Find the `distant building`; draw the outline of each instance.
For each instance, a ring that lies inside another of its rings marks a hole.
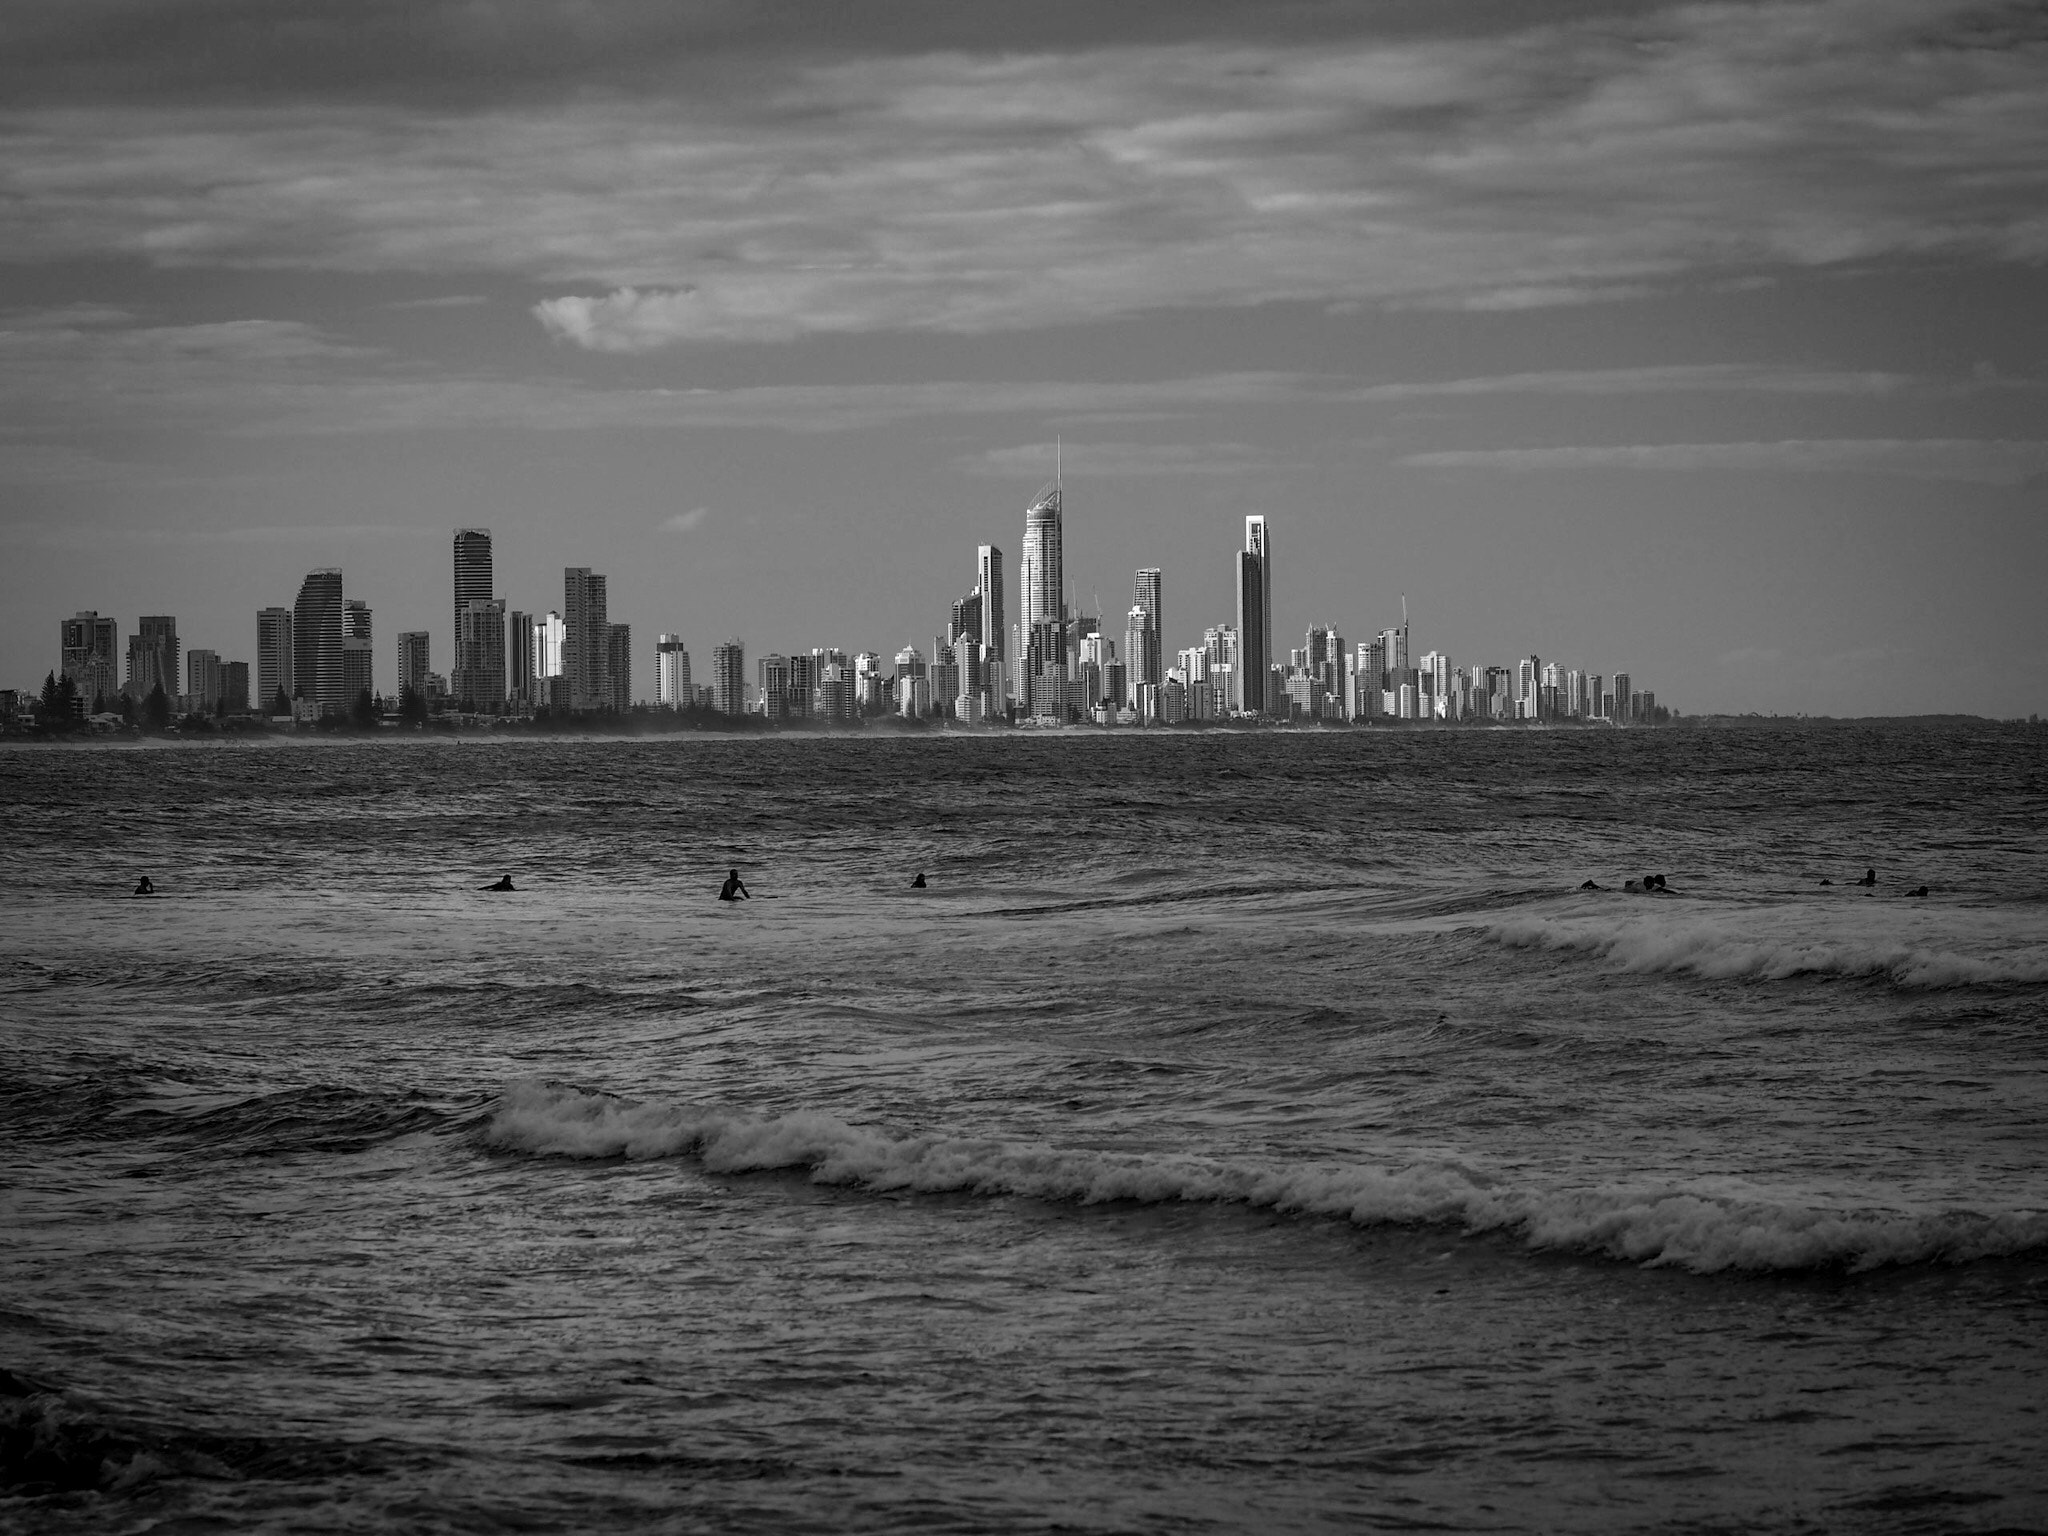
[[[731,716],[743,715],[746,711],[744,668],[744,647],[740,639],[734,638],[715,646],[713,657],[713,706],[718,713]]]
[[[564,601],[563,675],[567,676],[574,709],[601,709],[613,700],[609,675],[609,628],[606,578],[586,568],[565,568]]]
[[[1618,672],[1613,676],[1608,717],[1617,724],[1631,723],[1634,718],[1632,698],[1632,680],[1630,674]]]
[[[977,591],[980,596],[980,632],[978,636],[984,656],[984,688],[991,696],[991,709],[999,713],[1007,706],[1006,667],[1006,615],[1004,578],[1001,551],[997,546],[979,545],[977,551]]]
[[[221,701],[227,713],[234,714],[247,714],[250,709],[250,675],[248,662],[230,661],[222,664]]]
[[[607,680],[609,691],[607,702],[610,708],[621,713],[629,711],[633,703],[631,679],[631,626],[622,622],[607,625]]]
[[[343,606],[342,681],[345,706],[351,706],[364,691],[374,693],[371,611],[365,600],[347,599]]]
[[[489,601],[494,595],[492,531],[485,528],[463,528],[455,531],[453,538],[453,599],[454,629],[458,636],[468,604],[474,601]],[[462,668],[458,642],[456,669]]]
[[[257,646],[257,707],[267,714],[281,691],[288,701],[294,694],[294,665],[293,614],[291,610],[275,606],[259,610]]]
[[[93,611],[82,611],[60,623],[60,675],[70,678],[84,707],[91,710],[99,699],[111,700],[119,690],[119,665],[118,622],[112,617],[102,617]]]
[[[680,636],[672,633],[661,633],[657,643],[656,688],[656,703],[670,708],[689,708],[694,704],[689,655]]]
[[[564,650],[566,627],[559,613],[550,610],[544,617],[537,616],[534,622],[532,664],[536,684],[564,676]]]
[[[507,697],[508,675],[504,600],[494,599],[472,599],[457,616],[456,663],[450,678],[451,694],[457,709],[494,714],[503,710]]]
[[[338,568],[323,568],[306,574],[294,609],[292,626],[294,697],[306,699],[319,712],[341,712],[345,707],[342,653],[343,629],[342,571]]]
[[[536,616],[528,612],[515,610],[508,614],[505,651],[506,657],[508,698],[525,710],[537,705],[535,682]]]
[[[757,658],[757,700],[760,711],[766,718],[779,719],[790,714],[791,674],[789,657],[780,653],[770,653]]]
[[[212,714],[220,702],[223,690],[222,664],[217,652],[209,649],[193,648],[186,653],[186,668],[185,709]]]
[[[1237,555],[1237,629],[1241,654],[1242,677],[1240,707],[1251,714],[1271,713],[1266,693],[1274,660],[1272,636],[1270,531],[1263,515],[1248,515],[1245,520],[1245,547]]]
[[[397,640],[398,653],[397,662],[398,679],[401,690],[410,688],[424,697],[426,691],[426,680],[430,670],[430,633],[426,631],[408,631],[399,633]]]
[[[180,648],[175,617],[167,615],[145,615],[138,619],[138,632],[130,638],[127,649],[127,679],[125,690],[137,699],[146,698],[156,687],[161,687],[167,698],[175,700],[180,690]]]
[[[1029,658],[1033,676],[1056,664],[1063,677],[1066,652],[1063,551],[1063,490],[1057,479],[1043,487],[1027,510],[1020,565],[1020,654]]]

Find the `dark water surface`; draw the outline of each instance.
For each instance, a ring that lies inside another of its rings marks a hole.
[[[1260,734],[288,744],[0,751],[0,1367],[0,1525],[27,1530],[1714,1530],[1983,1531],[2048,1526],[2048,760],[2042,732],[1990,727],[1916,731]],[[734,862],[759,900],[727,908],[709,898]],[[1664,872],[1672,896],[1576,888]]]

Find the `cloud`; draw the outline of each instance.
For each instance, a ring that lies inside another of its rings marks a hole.
[[[1263,450],[1242,443],[1208,442],[1196,444],[1075,441],[1061,446],[1050,441],[990,450],[959,461],[956,466],[971,474],[1005,478],[1048,479],[1058,456],[1063,455],[1066,466],[1091,479],[1252,473],[1271,468],[1272,456]]]
[[[460,293],[390,302],[383,308],[399,311],[481,307],[490,302],[487,296],[478,294]]]
[[[708,508],[700,506],[691,510],[674,514],[663,520],[658,526],[662,531],[685,532],[693,530],[701,525],[708,515]]]
[[[1736,364],[1676,364],[1592,370],[1557,370],[1430,381],[1401,381],[1361,386],[1344,392],[1344,398],[1365,402],[1388,402],[1422,398],[1524,394],[1619,396],[1696,392],[1755,392],[1771,394],[1880,396],[1931,385],[1890,372],[1797,369]]]
[[[1406,468],[1520,471],[1608,469],[1612,468],[1685,471],[1864,473],[2014,486],[2048,471],[2048,442],[1953,439],[1831,439],[1615,446],[1571,446],[1433,451],[1411,454],[1397,461]]]
[[[881,331],[998,332],[1170,308],[1295,300],[1490,309],[1616,301],[1671,285],[1766,277],[1784,269],[1903,259],[2033,263],[2048,257],[2048,35],[2031,6],[1956,0],[1808,0],[1776,5],[1699,4],[1574,15],[1466,34],[1378,29],[1368,8],[1307,43],[1283,27],[1216,27],[1197,41],[1135,26],[1136,40],[1051,29],[1037,50],[883,40],[829,50],[759,50],[726,71],[666,53],[674,70],[580,89],[575,60],[620,57],[635,23],[549,12],[507,56],[510,78],[541,69],[548,37],[570,62],[549,89],[454,103],[407,89],[395,105],[304,81],[290,101],[258,89],[158,105],[116,92],[84,106],[26,105],[0,115],[0,254],[15,261],[127,258],[158,265],[510,277],[544,292],[535,319],[565,345],[614,355],[673,345]],[[494,46],[446,6],[432,8],[425,57]],[[255,48],[253,25],[219,43],[229,61]],[[374,55],[337,41],[359,73]]]

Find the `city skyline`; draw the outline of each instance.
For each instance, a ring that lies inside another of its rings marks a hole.
[[[373,607],[346,595],[343,570],[319,567],[303,577],[294,609],[259,609],[254,693],[249,665],[194,646],[181,675],[176,615],[144,615],[129,640],[124,709],[162,691],[174,711],[291,713],[300,724],[361,711],[359,700],[382,699],[386,709],[487,716],[665,707],[844,721],[880,713],[995,721],[1152,725],[1252,717],[1298,722],[1595,720],[1656,725],[1675,713],[1619,670],[1607,676],[1530,653],[1511,666],[1433,650],[1412,667],[1405,595],[1401,624],[1351,648],[1335,625],[1310,626],[1302,648],[1276,648],[1273,637],[1274,546],[1267,518],[1248,514],[1235,560],[1236,621],[1205,625],[1200,644],[1170,653],[1164,641],[1164,568],[1136,569],[1121,648],[1098,596],[1089,615],[1051,597],[1064,589],[1064,489],[1059,471],[1025,509],[1019,565],[1021,618],[1005,654],[1001,618],[1009,608],[998,546],[975,545],[975,586],[952,604],[927,656],[911,641],[885,676],[880,653],[834,646],[756,652],[757,685],[744,684],[746,641],[735,634],[716,647],[713,684],[695,685],[685,637],[663,629],[651,651],[652,698],[634,688],[632,625],[609,619],[609,577],[588,567],[565,567],[561,611],[514,610],[496,588],[492,530],[457,527],[451,543],[453,669],[435,672],[431,630],[400,630],[395,638],[396,687],[383,689],[373,667]],[[44,691],[61,675],[81,711],[113,706],[119,618],[83,609],[60,623],[60,661]]]
[[[40,679],[52,620],[74,611],[183,615],[190,644],[247,655],[243,633],[192,627],[258,591],[282,605],[315,563],[375,574],[379,677],[394,665],[388,636],[448,611],[447,530],[493,529],[499,593],[532,605],[574,564],[611,574],[610,610],[642,640],[665,630],[888,636],[961,581],[956,541],[1000,539],[1063,443],[1091,507],[1062,550],[1066,603],[1163,566],[1176,615],[1234,607],[1232,570],[1191,555],[1249,514],[1282,528],[1275,637],[1346,615],[1382,627],[1404,593],[1472,653],[1508,657],[1535,635],[1564,655],[1630,654],[1695,710],[1887,714],[1920,707],[2003,715],[2048,707],[2044,520],[2048,44],[2023,5],[1894,4],[1188,7],[1023,13],[969,3],[909,24],[865,14],[799,37],[769,16],[507,14],[491,26],[437,4],[379,20],[371,49],[325,13],[211,42],[219,15],[121,25],[124,0],[85,16],[31,0],[1,18],[0,213],[0,681]]]

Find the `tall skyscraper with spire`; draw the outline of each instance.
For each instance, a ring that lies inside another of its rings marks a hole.
[[[1063,550],[1063,490],[1059,477],[1043,487],[1027,510],[1020,565],[1020,614],[1018,655],[1026,664],[1028,673],[1018,676],[1018,691],[1021,698],[1029,682],[1028,672],[1057,662],[1063,672],[1065,660],[1065,620]]]
[[[1264,515],[1246,516],[1245,547],[1237,555],[1237,610],[1240,659],[1239,708],[1254,714],[1271,713],[1271,702],[1267,697],[1273,660],[1270,549],[1270,534]]]
[[[1143,609],[1147,617],[1142,646],[1126,655],[1133,681],[1142,681],[1156,686],[1164,682],[1161,605],[1162,599],[1162,570],[1158,568],[1141,568],[1135,573],[1134,586],[1135,610]]]

